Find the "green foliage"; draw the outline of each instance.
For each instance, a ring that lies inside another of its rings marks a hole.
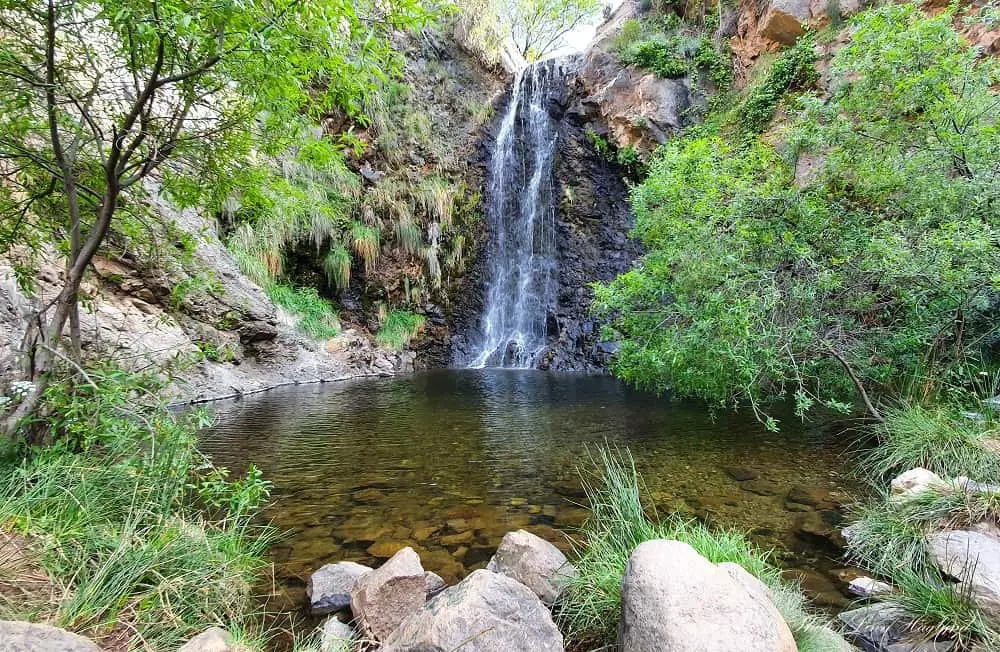
[[[888,478],[915,467],[926,468],[944,477],[952,478],[963,475],[984,483],[1000,484],[1000,462],[997,451],[997,422],[986,414],[979,418],[971,418],[968,406],[935,403],[928,405],[903,405],[885,410],[885,421],[874,428],[879,443],[864,456],[863,466],[876,478]]]
[[[689,544],[712,563],[735,562],[769,586],[775,596],[775,603],[792,630],[800,649],[810,652],[832,651],[843,652],[850,649],[842,639],[809,614],[804,607],[805,599],[796,589],[782,582],[779,571],[768,562],[768,554],[760,551],[737,532],[711,530],[701,524],[672,516],[663,521],[648,516],[642,502],[642,483],[629,453],[601,448],[593,462],[595,468],[583,478],[590,515],[574,543],[578,575],[566,579],[566,591],[557,608],[556,618],[569,641],[577,645],[612,645],[617,641],[621,608],[621,581],[629,556],[640,543],[655,539],[673,539]]]
[[[639,181],[645,177],[647,170],[646,165],[632,145],[620,148],[591,129],[587,129],[586,136],[599,155],[607,161],[618,165],[629,179],[633,181]]]
[[[733,75],[733,66],[731,56],[719,52],[708,37],[702,37],[694,57],[694,62],[698,67],[706,70],[712,82],[719,92],[727,92],[731,86]]]
[[[789,91],[807,89],[814,85],[819,76],[815,66],[816,59],[814,39],[808,35],[803,37],[791,48],[782,52],[780,56],[771,66],[762,80],[752,86],[739,104],[733,110],[733,121],[739,128],[750,134],[759,134],[766,130],[772,119],[779,103]]]
[[[255,184],[246,182],[258,155],[275,156],[306,140],[314,120],[332,109],[359,116],[362,99],[402,63],[389,38],[397,30],[424,24],[426,7],[416,0],[402,0],[389,5],[341,0],[283,0],[265,3],[223,3],[201,0],[180,0],[168,3],[91,0],[53,4],[54,84],[45,84],[47,12],[15,2],[2,3],[4,29],[0,37],[0,157],[18,162],[4,169],[0,190],[0,252],[15,245],[37,248],[51,242],[69,252],[68,187],[74,184],[83,237],[104,238],[97,219],[101,205],[128,206],[113,215],[112,230],[149,239],[146,221],[161,217],[147,205],[142,177],[160,168],[159,188],[181,206],[220,205],[225,198],[236,195],[246,207]],[[308,161],[316,169],[343,162],[341,153]],[[63,185],[60,158],[73,173]],[[46,88],[53,91],[51,126]],[[320,145],[306,146],[302,153],[307,156]],[[258,233],[257,242],[268,241],[269,233]]]
[[[228,480],[228,471],[212,467],[195,449],[195,429],[205,423],[200,413],[175,416],[153,394],[164,382],[161,378],[102,367],[49,386],[44,396],[46,440],[59,442],[57,446],[0,461],[0,525],[34,537],[40,545],[39,560],[55,583],[56,594],[51,603],[34,603],[33,608],[51,616],[54,623],[97,638],[108,636],[121,645],[123,633],[131,646],[170,650],[207,627],[219,623],[239,629],[253,628],[250,584],[259,579],[267,564],[263,557],[274,533],[251,522],[258,507],[267,500],[270,485],[252,468],[243,479]],[[0,610],[19,607],[0,601]]]
[[[384,319],[376,336],[376,340],[381,346],[398,349],[404,348],[423,328],[426,319],[423,315],[401,310],[393,310]]]
[[[626,65],[636,65],[651,71],[664,78],[671,78],[682,77],[688,74],[689,68],[687,61],[677,53],[676,44],[657,37],[649,37],[629,45],[620,55],[621,62]]]
[[[633,192],[637,234],[648,249],[637,268],[595,288],[595,310],[613,319],[603,336],[623,342],[614,370],[625,379],[644,388],[702,398],[717,406],[749,405],[759,409],[771,399],[793,396],[799,416],[820,405],[843,411],[859,392],[847,369],[872,393],[898,396],[911,391],[914,377],[932,385],[961,373],[997,335],[996,302],[1000,264],[996,218],[1000,189],[992,175],[1000,159],[1000,140],[995,136],[998,105],[990,92],[989,75],[960,44],[948,19],[928,18],[915,9],[893,5],[861,15],[851,43],[832,62],[844,81],[829,102],[806,100],[785,134],[792,145],[783,155],[766,143],[751,141],[734,146],[715,136],[693,135],[667,143],[651,161],[648,179]],[[811,46],[799,43],[736,110],[744,125],[763,130],[774,108],[771,100],[810,77]],[[811,157],[818,173],[795,182],[794,156]]]
[[[496,9],[490,13],[496,16],[501,26],[501,30],[508,33],[522,56],[529,62],[538,60],[562,46],[568,33],[597,17],[603,4],[600,0],[505,0],[495,3]]]
[[[336,336],[340,330],[340,324],[334,306],[327,300],[319,296],[316,288],[306,287],[294,288],[288,285],[280,284],[274,284],[268,288],[268,295],[275,304],[283,308],[296,318],[296,327],[298,331],[315,339],[326,339]]]

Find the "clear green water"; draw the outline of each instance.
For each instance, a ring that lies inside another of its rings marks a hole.
[[[777,560],[787,567],[809,569],[819,592],[831,590],[815,573],[836,567],[836,551],[817,536],[802,533],[803,523],[836,522],[837,512],[829,503],[847,503],[853,486],[848,477],[846,443],[828,430],[809,430],[787,418],[781,434],[767,433],[750,415],[722,413],[713,422],[702,405],[685,405],[630,390],[612,378],[511,370],[442,370],[393,379],[369,379],[280,389],[239,400],[212,404],[217,424],[204,433],[203,448],[215,461],[240,473],[252,461],[274,482],[273,503],[265,515],[289,534],[273,551],[280,608],[304,605],[302,589],[310,573],[324,563],[349,559],[375,565],[406,544],[419,551],[425,567],[453,582],[486,562],[505,532],[524,527],[566,548],[564,531],[580,525],[585,515],[577,470],[588,461],[588,449],[606,442],[630,448],[658,511],[680,511],[716,524],[748,531],[760,545],[777,548]],[[789,505],[785,495],[802,488],[826,497],[819,506]],[[739,483],[732,475],[736,469],[759,477]]]

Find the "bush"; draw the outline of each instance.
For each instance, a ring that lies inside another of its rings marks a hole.
[[[818,79],[818,73],[815,67],[816,58],[813,39],[807,36],[800,39],[792,48],[785,50],[769,69],[764,79],[750,88],[746,96],[735,108],[733,122],[741,129],[752,134],[758,134],[766,130],[781,99],[791,90],[803,90],[812,86]]]
[[[30,536],[40,545],[39,561],[55,584],[55,596],[35,595],[46,602],[29,605],[0,602],[6,616],[23,614],[25,609],[50,616],[53,623],[101,639],[149,649],[175,649],[185,639],[211,625],[222,624],[240,631],[255,630],[250,589],[268,563],[262,558],[272,537],[271,530],[251,524],[257,507],[268,497],[269,485],[252,466],[243,480],[229,480],[227,471],[213,467],[195,450],[195,430],[206,423],[200,414],[174,415],[151,394],[163,385],[160,379],[102,367],[82,377],[51,385],[45,394],[46,438],[55,445],[2,460],[0,468],[0,527]]]
[[[996,269],[1000,269],[1000,250],[996,246],[996,212],[1000,191],[994,175],[1000,158],[997,118],[1000,106],[990,92],[990,61],[976,62],[975,52],[963,47],[948,18],[928,18],[915,8],[892,5],[862,15],[850,45],[837,54],[832,65],[843,81],[829,100],[804,96],[785,133],[789,145],[779,150],[755,137],[733,145],[716,136],[694,134],[667,142],[650,162],[648,178],[632,192],[636,230],[648,251],[635,268],[609,283],[595,285],[595,312],[611,320],[602,337],[623,343],[613,369],[624,379],[643,388],[704,399],[717,407],[747,406],[766,414],[768,401],[793,398],[799,417],[820,405],[843,412],[867,398],[906,396],[915,377],[933,385],[955,376],[986,355],[998,336]],[[805,86],[813,77],[811,44],[806,39],[785,53],[733,114],[739,125],[757,133],[768,125],[776,102],[789,88]],[[797,156],[811,156],[818,174],[795,180]]]
[[[652,539],[671,539],[685,542],[713,563],[735,562],[767,584],[775,595],[775,604],[792,630],[802,652],[845,651],[851,649],[841,638],[808,613],[803,595],[793,587],[782,582],[779,571],[768,563],[768,553],[761,552],[737,532],[711,530],[700,524],[671,516],[662,521],[648,517],[641,500],[641,481],[630,454],[602,448],[598,452],[594,473],[584,477],[584,488],[591,514],[576,537],[574,564],[579,574],[570,580],[556,613],[556,619],[571,644],[613,645],[617,638],[621,608],[621,580],[629,557],[637,545]]]
[[[291,313],[296,319],[296,329],[302,333],[316,339],[326,339],[336,336],[340,330],[339,320],[332,304],[327,300],[320,297],[316,289],[309,287],[294,288],[288,285],[280,284],[274,284],[268,290],[268,294],[274,303]]]
[[[376,335],[377,342],[382,346],[398,349],[404,348],[423,328],[425,321],[425,316],[406,311],[392,310],[383,321],[381,327]]]
[[[649,70],[664,78],[670,78],[683,77],[689,73],[689,65],[686,60],[677,53],[676,44],[657,37],[650,37],[632,44],[621,53],[620,60],[624,65],[636,65]]]

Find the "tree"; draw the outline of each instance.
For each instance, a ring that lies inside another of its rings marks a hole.
[[[718,405],[760,405],[792,395],[800,416],[819,403],[843,410],[857,399],[872,418],[879,419],[878,397],[906,394],[915,385],[932,387],[964,376],[1000,337],[996,311],[1000,305],[1000,131],[1000,101],[990,89],[999,77],[996,63],[967,47],[951,25],[951,14],[928,17],[911,5],[888,5],[859,17],[850,43],[834,57],[832,69],[837,75],[830,98],[806,95],[784,131],[788,141],[782,150],[760,141],[734,145],[708,132],[669,142],[652,162],[648,179],[633,192],[638,234],[649,248],[639,267],[596,289],[596,309],[613,320],[605,337],[623,340],[616,372],[642,387],[702,398]],[[796,156],[808,156],[815,175],[796,175]]]
[[[522,56],[529,61],[537,60],[563,45],[564,38],[572,31],[598,15],[602,5],[601,0],[500,0],[502,4],[499,13],[505,22],[512,38]]]
[[[256,149],[273,153],[307,132],[310,120],[332,109],[356,116],[362,98],[397,62],[387,37],[395,30],[420,23],[424,14],[417,0],[386,3],[345,0],[269,0],[256,2],[221,0],[50,0],[40,3],[0,0],[0,252],[31,256],[52,242],[67,261],[60,292],[34,317],[25,346],[25,376],[34,386],[8,418],[5,429],[12,436],[22,418],[34,411],[59,358],[79,359],[78,292],[86,269],[111,231],[129,221],[152,219],[144,200],[152,192],[162,192],[191,203],[209,192]],[[31,264],[20,264],[20,281],[30,284]],[[59,350],[67,324],[72,346],[67,354]]]

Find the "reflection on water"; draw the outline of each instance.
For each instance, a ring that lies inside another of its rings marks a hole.
[[[348,559],[375,565],[406,544],[419,551],[425,567],[453,581],[486,562],[505,532],[522,526],[566,548],[566,540],[559,530],[578,526],[585,517],[577,470],[588,458],[588,448],[606,442],[630,448],[658,512],[679,511],[723,525],[751,531],[758,543],[778,549],[781,563],[800,568],[831,568],[834,551],[824,542],[822,529],[836,523],[835,503],[846,501],[850,483],[845,477],[842,443],[824,433],[804,430],[789,419],[780,434],[768,433],[749,416],[723,412],[713,422],[702,406],[683,405],[633,391],[611,378],[492,369],[484,370],[443,370],[394,379],[371,379],[280,389],[244,399],[213,404],[217,425],[204,433],[203,448],[216,462],[241,472],[251,461],[274,483],[274,503],[265,514],[290,535],[273,550],[280,580],[299,601],[297,589],[320,564]]]

